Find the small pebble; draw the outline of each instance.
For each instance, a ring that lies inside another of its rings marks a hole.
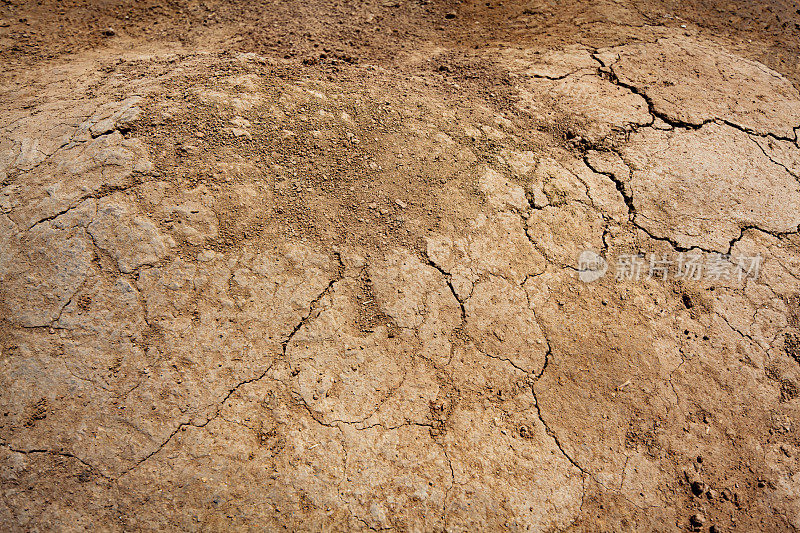
[[[698,528],[702,527],[705,524],[706,520],[704,516],[700,513],[696,513],[690,517],[690,523],[693,527]]]
[[[704,493],[706,488],[704,483],[701,481],[694,481],[691,485],[691,489],[692,493],[696,496],[700,496]]]

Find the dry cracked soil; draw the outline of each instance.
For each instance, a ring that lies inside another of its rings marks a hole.
[[[113,1],[1,0],[0,13],[0,529],[7,531],[362,531],[798,531],[800,519],[800,4],[793,1],[491,0]]]

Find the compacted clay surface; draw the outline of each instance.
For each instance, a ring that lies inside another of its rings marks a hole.
[[[0,6],[0,422],[0,529],[12,531],[82,530],[493,531],[788,531],[800,529],[800,66],[800,9],[790,1],[758,3],[601,1],[407,2],[31,2],[8,0]]]

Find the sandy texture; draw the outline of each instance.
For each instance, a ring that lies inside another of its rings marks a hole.
[[[0,54],[10,67],[0,78],[0,524],[2,530],[573,531],[786,531],[800,529],[800,143],[800,100],[794,67],[781,62],[770,28],[740,28],[721,6],[712,17],[691,3],[682,15],[666,2],[450,4],[427,2],[304,5],[298,16],[270,4],[188,3],[49,7],[10,2],[0,8],[0,40],[19,43]],[[614,275],[619,257],[700,257],[727,274],[690,278]],[[579,258],[587,249],[609,265],[606,275],[586,284]],[[775,16],[789,34],[800,17],[776,3]],[[761,255],[759,275],[746,275],[739,259]],[[81,22],[64,35],[57,24],[70,18]],[[740,47],[728,35],[752,39]]]

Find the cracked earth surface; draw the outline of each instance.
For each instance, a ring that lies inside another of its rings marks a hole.
[[[581,531],[783,531],[800,529],[800,94],[796,66],[780,59],[796,49],[770,41],[771,22],[758,31],[703,18],[703,7],[621,3],[319,3],[288,16],[277,6],[261,6],[263,21],[226,3],[178,3],[114,11],[104,3],[90,16],[79,2],[56,11],[76,26],[66,41],[55,14],[19,1],[0,6],[0,38],[19,43],[3,55],[10,68],[0,79],[0,519],[3,530],[220,530]],[[577,257],[592,249],[610,261],[627,253],[763,256],[760,275],[717,279],[580,280]],[[800,31],[800,11],[770,3],[785,31]],[[95,24],[122,28],[100,38]]]

